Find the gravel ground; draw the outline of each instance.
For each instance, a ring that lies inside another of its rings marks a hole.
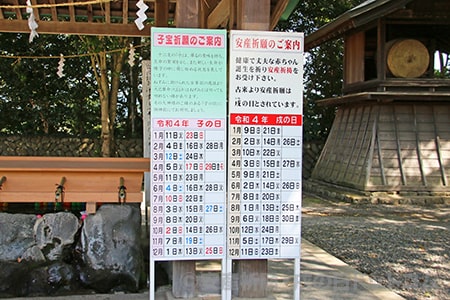
[[[304,195],[302,225],[302,236],[306,239],[360,271],[367,274],[376,281],[407,299],[450,299],[450,207],[425,207],[406,205],[401,206],[339,203]]]

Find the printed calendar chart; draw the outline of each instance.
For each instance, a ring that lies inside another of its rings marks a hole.
[[[295,33],[232,31],[230,41],[230,79],[229,98],[230,116],[229,120],[228,203],[227,229],[228,233],[228,257],[233,258],[299,258],[301,238],[301,181],[302,145],[303,34]]]
[[[226,253],[226,131],[226,31],[217,30],[174,29],[153,27],[152,32],[151,101],[151,207],[151,260],[212,259],[223,259]]]

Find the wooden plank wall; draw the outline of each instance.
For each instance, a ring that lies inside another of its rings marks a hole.
[[[450,191],[448,184],[448,174],[450,166],[450,105],[442,104],[410,104],[392,103],[341,107],[338,111],[328,139],[312,174],[312,178],[334,184],[358,189],[364,191]]]
[[[345,38],[344,49],[345,53],[344,58],[344,85],[365,81],[364,75],[365,43],[365,33],[366,32],[362,31],[355,34],[346,36]]]
[[[338,184],[359,189],[364,189],[366,179],[367,167],[372,150],[373,125],[377,114],[373,112],[374,108],[371,106],[356,106],[352,107],[340,108],[337,112],[331,131],[323,150],[313,171],[312,178],[322,180],[331,183]]]

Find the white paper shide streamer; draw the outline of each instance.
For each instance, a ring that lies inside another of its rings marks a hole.
[[[31,5],[31,1],[29,0],[27,0],[27,6],[26,11],[29,15],[28,20],[28,25],[30,30],[31,30],[29,38],[29,42],[31,43],[35,37],[38,37],[39,35],[36,30],[38,28],[38,24],[36,22],[33,9]]]
[[[136,14],[138,17],[134,22],[139,30],[143,30],[145,26],[143,24],[147,17],[145,13],[148,8],[148,7],[144,2],[143,0],[139,0],[136,5],[139,9],[136,13]]]
[[[60,78],[64,77],[66,75],[63,72],[65,59],[64,58],[63,54],[60,54],[60,59],[58,65],[57,74],[59,77]]]

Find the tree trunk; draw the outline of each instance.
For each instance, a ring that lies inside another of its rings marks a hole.
[[[91,63],[97,82],[101,108],[101,140],[102,144],[101,149],[101,155],[104,157],[109,157],[113,155],[115,121],[117,113],[118,92],[120,84],[120,74],[124,64],[125,50],[108,53],[104,51],[95,53],[95,46],[86,39],[83,39],[92,53],[91,56]],[[108,56],[111,56],[111,71],[110,76],[108,76]],[[126,45],[127,38],[120,38],[118,45]]]
[[[120,76],[124,63],[125,51],[119,51],[121,52],[116,52],[112,54],[112,59],[113,67],[112,65],[111,84],[111,88],[109,96],[109,141],[109,149],[110,157],[114,150],[115,146],[114,139],[114,135],[115,121],[117,114],[117,109],[118,95],[120,84]]]
[[[107,62],[105,53],[98,54],[99,60],[100,75],[97,81],[99,88],[99,94],[101,106],[101,140],[102,142],[101,153],[103,157],[111,157],[111,136],[110,127],[113,126],[113,120],[110,119],[110,115],[109,108],[110,110],[109,99],[109,85],[107,73]]]

